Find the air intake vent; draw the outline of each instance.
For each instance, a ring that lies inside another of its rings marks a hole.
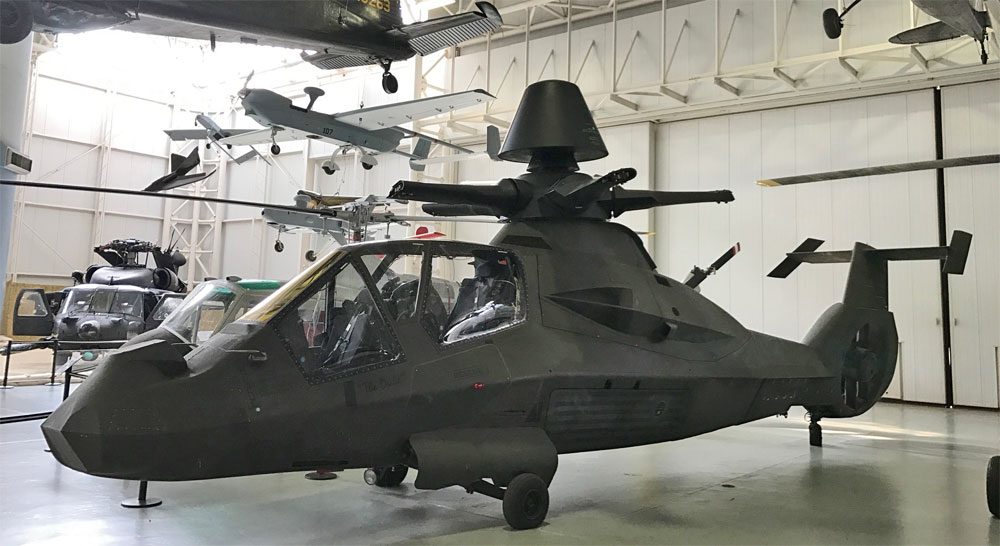
[[[542,238],[533,236],[509,235],[502,240],[502,244],[517,246],[551,250],[551,248]]]

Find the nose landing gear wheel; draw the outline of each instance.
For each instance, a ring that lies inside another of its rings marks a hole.
[[[364,163],[362,163],[362,166],[364,170],[370,170],[375,167],[373,166],[375,165]]]
[[[398,81],[395,76],[390,73],[391,72],[386,71],[382,77],[382,86],[384,91],[388,94],[395,94],[398,90]]]
[[[379,467],[367,469],[364,473],[364,479],[367,484],[382,487],[396,487],[401,484],[408,472],[408,468],[404,465],[398,465],[390,467]]]
[[[283,251],[284,249],[284,243],[279,240],[277,240],[274,245],[274,250],[279,253]]]
[[[503,497],[503,513],[506,521],[514,529],[530,529],[538,527],[546,517],[549,505],[549,496],[545,482],[539,476],[529,473],[516,475],[508,485]]]
[[[279,146],[276,144],[272,144],[270,148],[270,151],[272,155],[279,155],[281,150]]]
[[[314,250],[308,250],[305,254],[305,259],[308,261],[312,262],[316,261],[317,257],[317,256]]]

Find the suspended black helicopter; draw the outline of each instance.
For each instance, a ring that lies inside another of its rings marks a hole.
[[[637,171],[626,167],[596,178],[579,172],[577,163],[608,155],[579,88],[566,81],[544,81],[527,87],[500,155],[503,160],[528,163],[528,173],[488,186],[440,185],[401,181],[389,197],[425,201],[424,211],[439,215],[493,215],[510,219],[489,245],[433,240],[392,240],[348,245],[319,260],[259,305],[185,356],[166,340],[151,339],[115,353],[41,425],[46,440],[60,463],[95,476],[142,480],[191,480],[315,469],[366,468],[366,481],[379,486],[399,485],[411,467],[417,470],[415,486],[423,490],[457,486],[502,500],[505,519],[515,529],[535,528],[545,519],[559,454],[626,447],[681,439],[786,412],[792,406],[805,406],[811,414],[810,441],[821,443],[819,419],[859,416],[873,406],[889,385],[896,365],[897,333],[887,300],[888,260],[942,259],[945,273],[962,273],[972,236],[957,231],[949,247],[880,250],[858,242],[850,252],[816,252],[820,241],[809,240],[786,257],[771,276],[786,277],[801,263],[850,262],[843,302],[832,304],[801,343],[750,331],[688,284],[661,275],[634,231],[606,220],[628,211],[688,203],[732,201],[732,192],[666,192],[623,189]],[[461,279],[456,299],[445,302],[430,280],[442,271]]]
[[[86,31],[114,27],[147,34],[209,40],[214,50],[217,41],[304,49],[302,59],[320,68],[335,69],[377,64],[383,69],[382,86],[386,93],[396,93],[399,84],[390,71],[391,63],[434,52],[500,29],[503,20],[495,7],[487,2],[477,2],[478,12],[469,12],[408,24],[403,23],[400,0],[258,0],[240,3],[236,10],[232,1],[200,0],[3,0],[0,12],[0,44],[21,42],[32,31],[57,33]]]

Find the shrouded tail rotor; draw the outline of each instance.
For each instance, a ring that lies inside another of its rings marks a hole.
[[[971,244],[972,234],[955,230],[950,244],[945,247],[879,249],[857,242],[852,251],[816,252],[823,241],[809,238],[787,256],[768,276],[778,278],[788,277],[801,263],[851,263],[842,303],[835,303],[820,317],[805,338],[804,343],[814,348],[828,366],[839,374],[841,395],[836,403],[820,407],[807,408],[814,417],[849,417],[859,415],[871,408],[886,391],[894,375],[898,349],[898,338],[893,315],[888,309],[888,262],[899,260],[941,260],[943,273],[961,274],[964,270]]]

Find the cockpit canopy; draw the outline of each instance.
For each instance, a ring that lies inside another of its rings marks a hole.
[[[297,366],[310,381],[321,382],[344,376],[360,369],[389,365],[402,359],[404,350],[396,337],[394,324],[404,321],[417,321],[432,339],[441,344],[450,344],[477,337],[514,325],[524,318],[522,281],[523,270],[516,256],[506,249],[465,243],[434,241],[384,241],[343,247],[313,265],[247,314],[244,319],[269,323],[283,340]]]

